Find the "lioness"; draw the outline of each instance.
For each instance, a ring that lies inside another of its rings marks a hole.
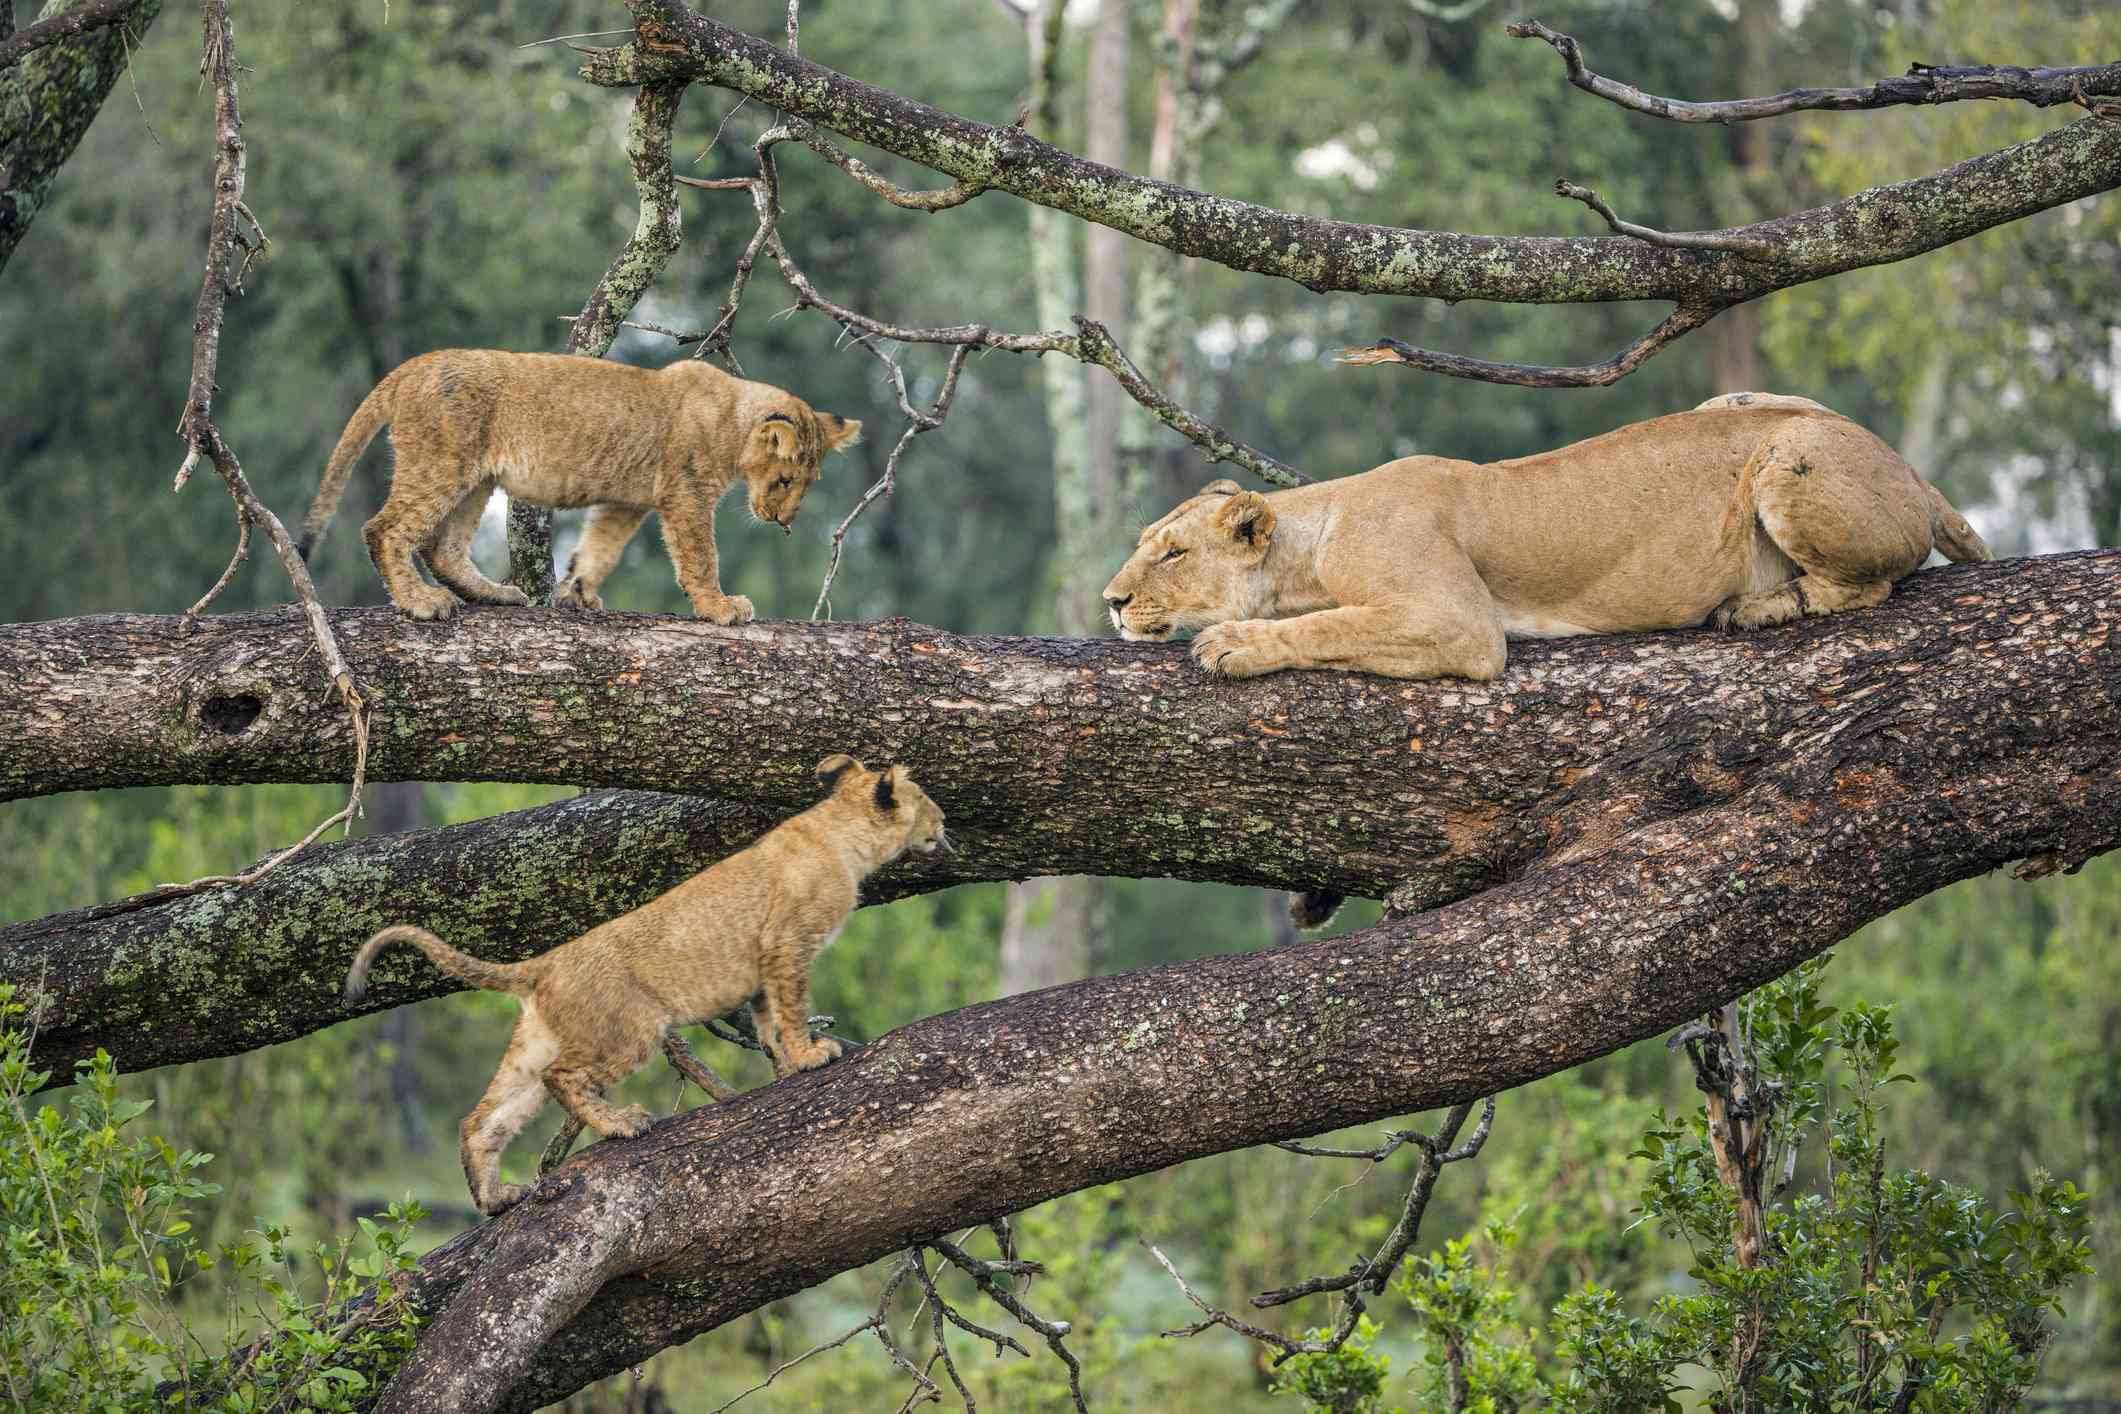
[[[749,599],[720,592],[715,536],[715,504],[739,475],[748,482],[751,514],[787,528],[819,471],[821,455],[854,444],[862,424],[827,413],[772,385],[738,379],[695,359],[654,370],[577,356],[452,348],[412,358],[385,377],[358,407],[331,455],[298,547],[305,559],[337,508],[352,466],[383,426],[390,424],[397,457],[389,498],[363,529],[372,558],[397,606],[416,620],[447,617],[459,600],[524,605],[523,591],[488,580],[469,558],[471,540],[493,489],[542,506],[593,509],[554,602],[575,608],[602,609],[597,590],[648,513],[660,514],[678,579],[698,615],[722,626],[750,621],[754,611]],[[420,551],[442,588],[424,582],[413,564]]]
[[[813,1038],[807,1028],[811,963],[846,922],[863,878],[910,849],[928,853],[945,843],[944,814],[899,765],[874,772],[847,755],[833,755],[816,767],[830,791],[824,800],[777,826],[754,843],[644,905],[536,958],[513,964],[490,963],[456,950],[423,928],[401,925],[380,930],[357,952],[344,986],[347,1001],[365,996],[369,970],[380,950],[398,943],[417,947],[437,968],[478,988],[508,992],[524,999],[512,1040],[485,1095],[461,1125],[462,1161],[474,1202],[482,1213],[497,1214],[523,1199],[525,1186],[499,1183],[500,1154],[542,1108],[548,1091],[578,1121],[605,1137],[633,1137],[645,1131],[652,1117],[638,1106],[618,1111],[603,1097],[606,1089],[632,1073],[661,1046],[683,1073],[721,1099],[729,1091],[696,1061],[672,1028],[718,1017],[746,1004],[780,1076],[824,1065],[842,1052],[837,1040]]]
[[[1987,560],[1990,551],[1962,516],[1887,445],[1860,426],[1808,399],[1737,393],[1540,455],[1483,465],[1431,456],[1403,458],[1358,475],[1262,495],[1218,480],[1143,531],[1136,551],[1103,591],[1115,625],[1127,640],[1162,640],[1198,628],[1191,656],[1208,671],[1243,678],[1289,669],[1330,668],[1417,679],[1451,675],[1490,680],[1504,669],[1507,639],[1675,628],[1710,623],[1746,630],[1878,603],[1935,548],[1954,561]]]

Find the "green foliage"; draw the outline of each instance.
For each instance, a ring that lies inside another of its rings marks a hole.
[[[1271,1387],[1274,1393],[1293,1395],[1306,1401],[1307,1409],[1325,1414],[1397,1414],[1397,1405],[1389,1412],[1381,1401],[1390,1372],[1391,1357],[1370,1349],[1380,1332],[1377,1323],[1363,1315],[1349,1338],[1335,1350],[1294,1354],[1277,1370]],[[1323,1340],[1332,1332],[1316,1327],[1303,1333],[1306,1340]]]
[[[29,1036],[13,986],[0,985],[0,1313],[0,1384],[14,1409],[177,1410],[238,1414],[267,1409],[348,1410],[413,1347],[415,1321],[401,1294],[401,1274],[413,1264],[406,1235],[424,1213],[416,1202],[391,1206],[384,1224],[361,1218],[359,1240],[347,1235],[297,1251],[285,1228],[267,1223],[245,1240],[208,1246],[193,1232],[191,1203],[220,1191],[199,1176],[212,1155],[174,1147],[159,1137],[128,1133],[152,1102],[122,1097],[107,1054],[82,1063],[67,1109],[25,1102],[49,1077],[28,1066]],[[219,1335],[210,1345],[205,1315],[188,1309],[209,1285],[219,1286],[228,1304]],[[349,1300],[364,1303],[351,1319],[339,1308]]]
[[[2063,1293],[2090,1268],[2088,1194],[2043,1173],[1999,1207],[1972,1189],[1887,1163],[1885,1091],[1913,1079],[1896,1068],[1900,1047],[1890,1009],[1858,1002],[1839,1012],[1819,999],[1820,958],[1755,994],[1741,1009],[1763,1103],[1772,1104],[1768,1172],[1782,1175],[1768,1202],[1766,1250],[1757,1265],[1739,1261],[1734,1246],[1740,1198],[1720,1177],[1704,1115],[1655,1119],[1631,1157],[1645,1162],[1640,1224],[1690,1250],[1689,1290],[1655,1297],[1641,1317],[1612,1288],[1591,1282],[1554,1308],[1555,1374],[1541,1378],[1536,1333],[1517,1324],[1518,1296],[1501,1271],[1518,1238],[1510,1224],[1491,1221],[1480,1236],[1492,1259],[1477,1261],[1473,1237],[1451,1238],[1439,1252],[1411,1260],[1396,1284],[1425,1340],[1420,1407],[1499,1412],[1540,1407],[1594,1414],[1682,1408],[1679,1396],[1692,1391],[1714,1408],[1970,1411],[2009,1407],[2033,1385]],[[1329,1411],[1380,1409],[1389,1362],[1374,1350],[1380,1329],[1364,1317],[1359,1343],[1289,1361],[1275,1387]],[[1824,1147],[1814,1165],[1799,1165],[1807,1149]]]

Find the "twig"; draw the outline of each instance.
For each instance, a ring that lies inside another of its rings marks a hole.
[[[83,0],[85,1],[0,38],[0,70],[5,70],[27,55],[59,41],[129,21],[141,0]]]
[[[830,592],[840,567],[844,540],[855,520],[876,500],[895,491],[897,470],[902,456],[916,435],[942,425],[958,387],[959,374],[973,346],[962,343],[953,348],[938,396],[924,413],[910,404],[904,373],[898,362],[876,349],[868,338],[859,338],[856,343],[886,364],[902,412],[909,422],[890,453],[882,476],[870,486],[832,533],[829,564],[812,615],[813,622],[825,616],[830,607]]]
[[[1540,388],[1605,387],[1628,375],[1673,341],[1709,322],[1724,306],[1681,306],[1644,336],[1602,363],[1578,366],[1546,366],[1486,361],[1413,347],[1395,338],[1384,337],[1371,346],[1341,349],[1338,361],[1349,365],[1403,364],[1424,371],[1491,383]]]
[[[872,1316],[831,1340],[818,1345],[775,1367],[757,1384],[743,1391],[708,1413],[722,1414],[750,1395],[766,1388],[782,1373],[818,1355],[840,1347],[859,1336],[880,1326],[883,1318],[879,1315]]]
[[[1245,444],[1181,406],[1158,391],[1125,354],[1101,323],[1078,315],[1074,320],[1081,337],[1075,354],[1080,360],[1105,368],[1128,394],[1173,429],[1203,449],[1210,463],[1229,462],[1274,485],[1291,486],[1305,484],[1311,479],[1292,467]]]
[[[927,1245],[952,1264],[967,1272],[986,1295],[1020,1323],[1039,1334],[1068,1369],[1071,1398],[1079,1414],[1087,1414],[1087,1406],[1082,1389],[1080,1364],[1063,1342],[1072,1330],[1070,1323],[1049,1321],[1039,1316],[997,1279],[997,1273],[1034,1275],[1044,1270],[1038,1263],[1008,1260],[989,1262],[976,1258],[946,1239],[936,1239]]]
[[[1453,1107],[1433,1137],[1410,1131],[1396,1132],[1374,1150],[1321,1149],[1284,1143],[1277,1146],[1313,1156],[1381,1160],[1404,1144],[1416,1144],[1424,1154],[1396,1225],[1371,1256],[1358,1258],[1345,1273],[1313,1278],[1250,1298],[1254,1308],[1267,1309],[1330,1290],[1342,1294],[1342,1309],[1334,1331],[1322,1338],[1293,1339],[1243,1320],[1204,1302],[1157,1247],[1144,1243],[1206,1319],[1187,1327],[1164,1332],[1168,1336],[1190,1336],[1219,1325],[1277,1350],[1276,1365],[1297,1354],[1330,1352],[1341,1347],[1353,1332],[1365,1308],[1363,1293],[1382,1294],[1393,1272],[1416,1237],[1438,1177],[1445,1166],[1472,1158],[1480,1152],[1492,1129],[1496,1101],[1491,1096],[1482,1102],[1482,1115],[1464,1144],[1452,1146],[1473,1109],[1470,1103]]]
[[[2082,95],[2121,96],[2121,63],[2069,68],[1980,65],[1912,65],[1905,76],[1883,79],[1863,87],[1797,89],[1765,97],[1707,102],[1676,100],[1654,95],[1588,70],[1578,41],[1535,20],[1507,24],[1509,36],[1544,40],[1562,56],[1570,84],[1627,109],[1676,122],[1723,123],[1757,120],[1805,110],[1859,110],[1982,99],[2018,99],[2042,108],[2082,100]]]
[[[1614,232],[1654,245],[1668,248],[1713,250],[1726,252],[1757,260],[1776,260],[1781,250],[1774,242],[1764,238],[1706,232],[1671,233],[1621,220],[1595,191],[1558,178],[1554,186],[1556,194],[1583,203],[1604,219]]]
[[[342,655],[308,571],[280,519],[259,500],[212,419],[212,396],[227,295],[240,290],[241,269],[232,280],[228,265],[235,249],[247,252],[242,270],[266,242],[255,218],[243,203],[246,159],[237,94],[234,43],[225,0],[202,0],[203,49],[201,71],[215,89],[216,139],[213,206],[205,272],[194,321],[195,341],[189,396],[177,429],[188,449],[172,488],[180,492],[202,456],[211,462],[237,505],[239,532],[237,549],[227,569],[190,612],[195,617],[218,595],[247,556],[250,528],[261,525],[282,561],[317,644],[325,672],[349,714],[356,745],[355,767],[347,804],[293,845],[241,874],[208,876],[182,885],[166,885],[143,896],[141,902],[160,901],[223,885],[245,886],[268,873],[335,825],[348,824],[360,815],[369,739],[369,707]],[[238,219],[249,219],[254,236],[243,234]]]

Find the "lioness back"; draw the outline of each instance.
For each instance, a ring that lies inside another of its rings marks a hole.
[[[1143,532],[1137,550],[1104,591],[1116,625],[1129,638],[1158,639],[1199,628],[1192,654],[1209,670],[1242,677],[1291,668],[1338,668],[1406,677],[1492,677],[1502,670],[1507,639],[1676,628],[1707,622],[1743,630],[1878,603],[1936,547],[1955,560],[1987,558],[1986,546],[1954,509],[1885,443],[1853,422],[1806,399],[1754,393],[1717,399],[1699,409],[1645,421],[1550,452],[1485,465],[1422,455],[1357,475],[1264,495],[1219,481]]]

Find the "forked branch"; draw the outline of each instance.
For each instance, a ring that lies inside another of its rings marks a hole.
[[[203,51],[200,72],[214,88],[216,137],[213,204],[205,273],[194,319],[195,338],[189,395],[177,429],[188,449],[172,488],[180,492],[202,457],[208,460],[226,484],[237,508],[238,542],[229,566],[186,616],[194,620],[218,596],[247,557],[252,526],[262,526],[286,570],[314,638],[327,677],[348,712],[357,748],[348,802],[293,845],[240,874],[212,876],[151,891],[142,901],[170,899],[211,887],[252,883],[338,824],[348,825],[360,814],[370,728],[368,706],[345,661],[306,567],[280,519],[259,500],[212,418],[212,399],[227,296],[241,292],[241,279],[268,242],[243,200],[246,160],[235,75],[237,66],[226,0],[202,0]],[[243,253],[242,264],[230,269],[236,252]]]
[[[1763,119],[1809,110],[1861,110],[1984,99],[2018,100],[2043,108],[2070,102],[2090,107],[2089,99],[2121,95],[2121,62],[2085,67],[2026,67],[2011,65],[1911,65],[1907,74],[1859,87],[1803,88],[1768,96],[1703,102],[1664,98],[1593,72],[1586,66],[1580,42],[1533,19],[1506,25],[1508,35],[1545,41],[1561,55],[1571,85],[1629,110],[1683,123],[1728,123]]]

